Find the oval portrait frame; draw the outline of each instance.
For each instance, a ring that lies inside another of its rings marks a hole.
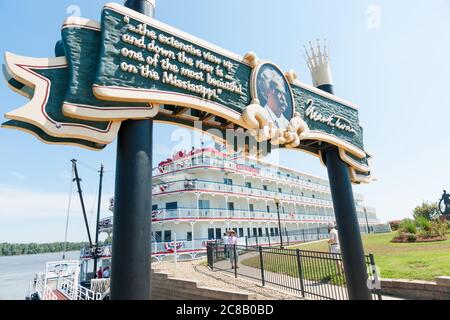
[[[288,106],[291,106],[292,110],[284,112],[283,114],[286,118],[286,114],[288,113],[287,121],[289,121],[294,117],[295,109],[295,101],[294,96],[291,85],[286,76],[284,72],[278,66],[271,62],[265,61],[261,61],[252,71],[250,88],[252,101],[258,104],[265,109],[265,106],[261,104],[261,100],[259,96],[258,80],[261,72],[263,68],[268,67],[272,68],[278,75],[280,75],[283,80],[285,87],[289,90],[285,90],[288,96],[287,99]],[[284,130],[288,128],[278,128]]]

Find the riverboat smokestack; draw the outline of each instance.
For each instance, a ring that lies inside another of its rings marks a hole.
[[[322,46],[318,38],[317,40],[317,44],[315,48],[311,42],[309,42],[309,49],[304,45],[304,56],[311,73],[313,84],[315,87],[332,94],[334,93],[333,84],[330,65],[330,46],[325,39]]]

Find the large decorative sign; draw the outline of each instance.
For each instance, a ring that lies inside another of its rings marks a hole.
[[[342,159],[349,165],[353,183],[364,182],[370,178],[369,156],[363,149],[363,130],[360,125],[357,106],[297,80],[295,72],[284,72],[273,63],[259,60],[253,52],[243,57],[199,39],[158,21],[117,4],[107,4],[103,9],[101,23],[79,18],[68,18],[61,29],[65,57],[42,59],[23,57],[5,53],[4,75],[11,89],[29,98],[30,102],[23,107],[5,114],[9,121],[2,126],[28,131],[47,143],[77,145],[96,150],[102,149],[116,138],[121,122],[128,119],[141,119],[152,118],[156,121],[194,128],[196,120],[202,122],[202,130],[216,129],[214,135],[219,136],[228,129],[246,129],[257,143],[268,141],[276,147],[302,149],[321,157],[321,152],[331,145],[338,146]]]

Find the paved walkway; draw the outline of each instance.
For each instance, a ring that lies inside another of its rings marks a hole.
[[[152,265],[152,268],[156,270],[162,270],[169,273],[173,276],[188,280],[197,281],[200,286],[222,290],[229,290],[244,293],[253,293],[257,294],[257,300],[301,300],[301,297],[292,293],[267,287],[262,287],[258,283],[245,278],[236,279],[223,272],[212,272],[206,265],[204,260],[195,260],[197,261],[178,262],[176,266],[173,262],[166,262],[156,263]]]

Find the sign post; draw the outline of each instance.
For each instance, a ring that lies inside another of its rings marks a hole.
[[[338,148],[334,148],[325,153],[327,167],[332,196],[336,222],[339,232],[339,239],[343,257],[344,270],[347,282],[348,295],[350,300],[373,300],[367,285],[367,279],[368,277],[358,219],[354,199],[353,192],[347,165],[340,159]]]
[[[350,300],[373,300],[367,284],[368,277],[358,219],[348,165],[342,160],[339,149],[332,145],[329,150],[325,150],[322,154],[322,159],[327,168],[337,226],[339,231],[339,239],[342,252],[344,268],[347,284],[348,294]],[[329,54],[326,49],[326,43],[322,50],[319,42],[318,47],[316,51],[311,45],[311,55],[307,52],[308,62],[313,80],[316,87],[330,94],[334,94],[334,90],[329,63]]]
[[[151,240],[152,162],[153,121],[149,119],[144,120],[129,120],[123,122],[118,135],[115,193],[112,256],[111,293],[111,300],[150,300],[150,271]],[[143,0],[128,0],[125,6],[154,18],[154,2]]]

